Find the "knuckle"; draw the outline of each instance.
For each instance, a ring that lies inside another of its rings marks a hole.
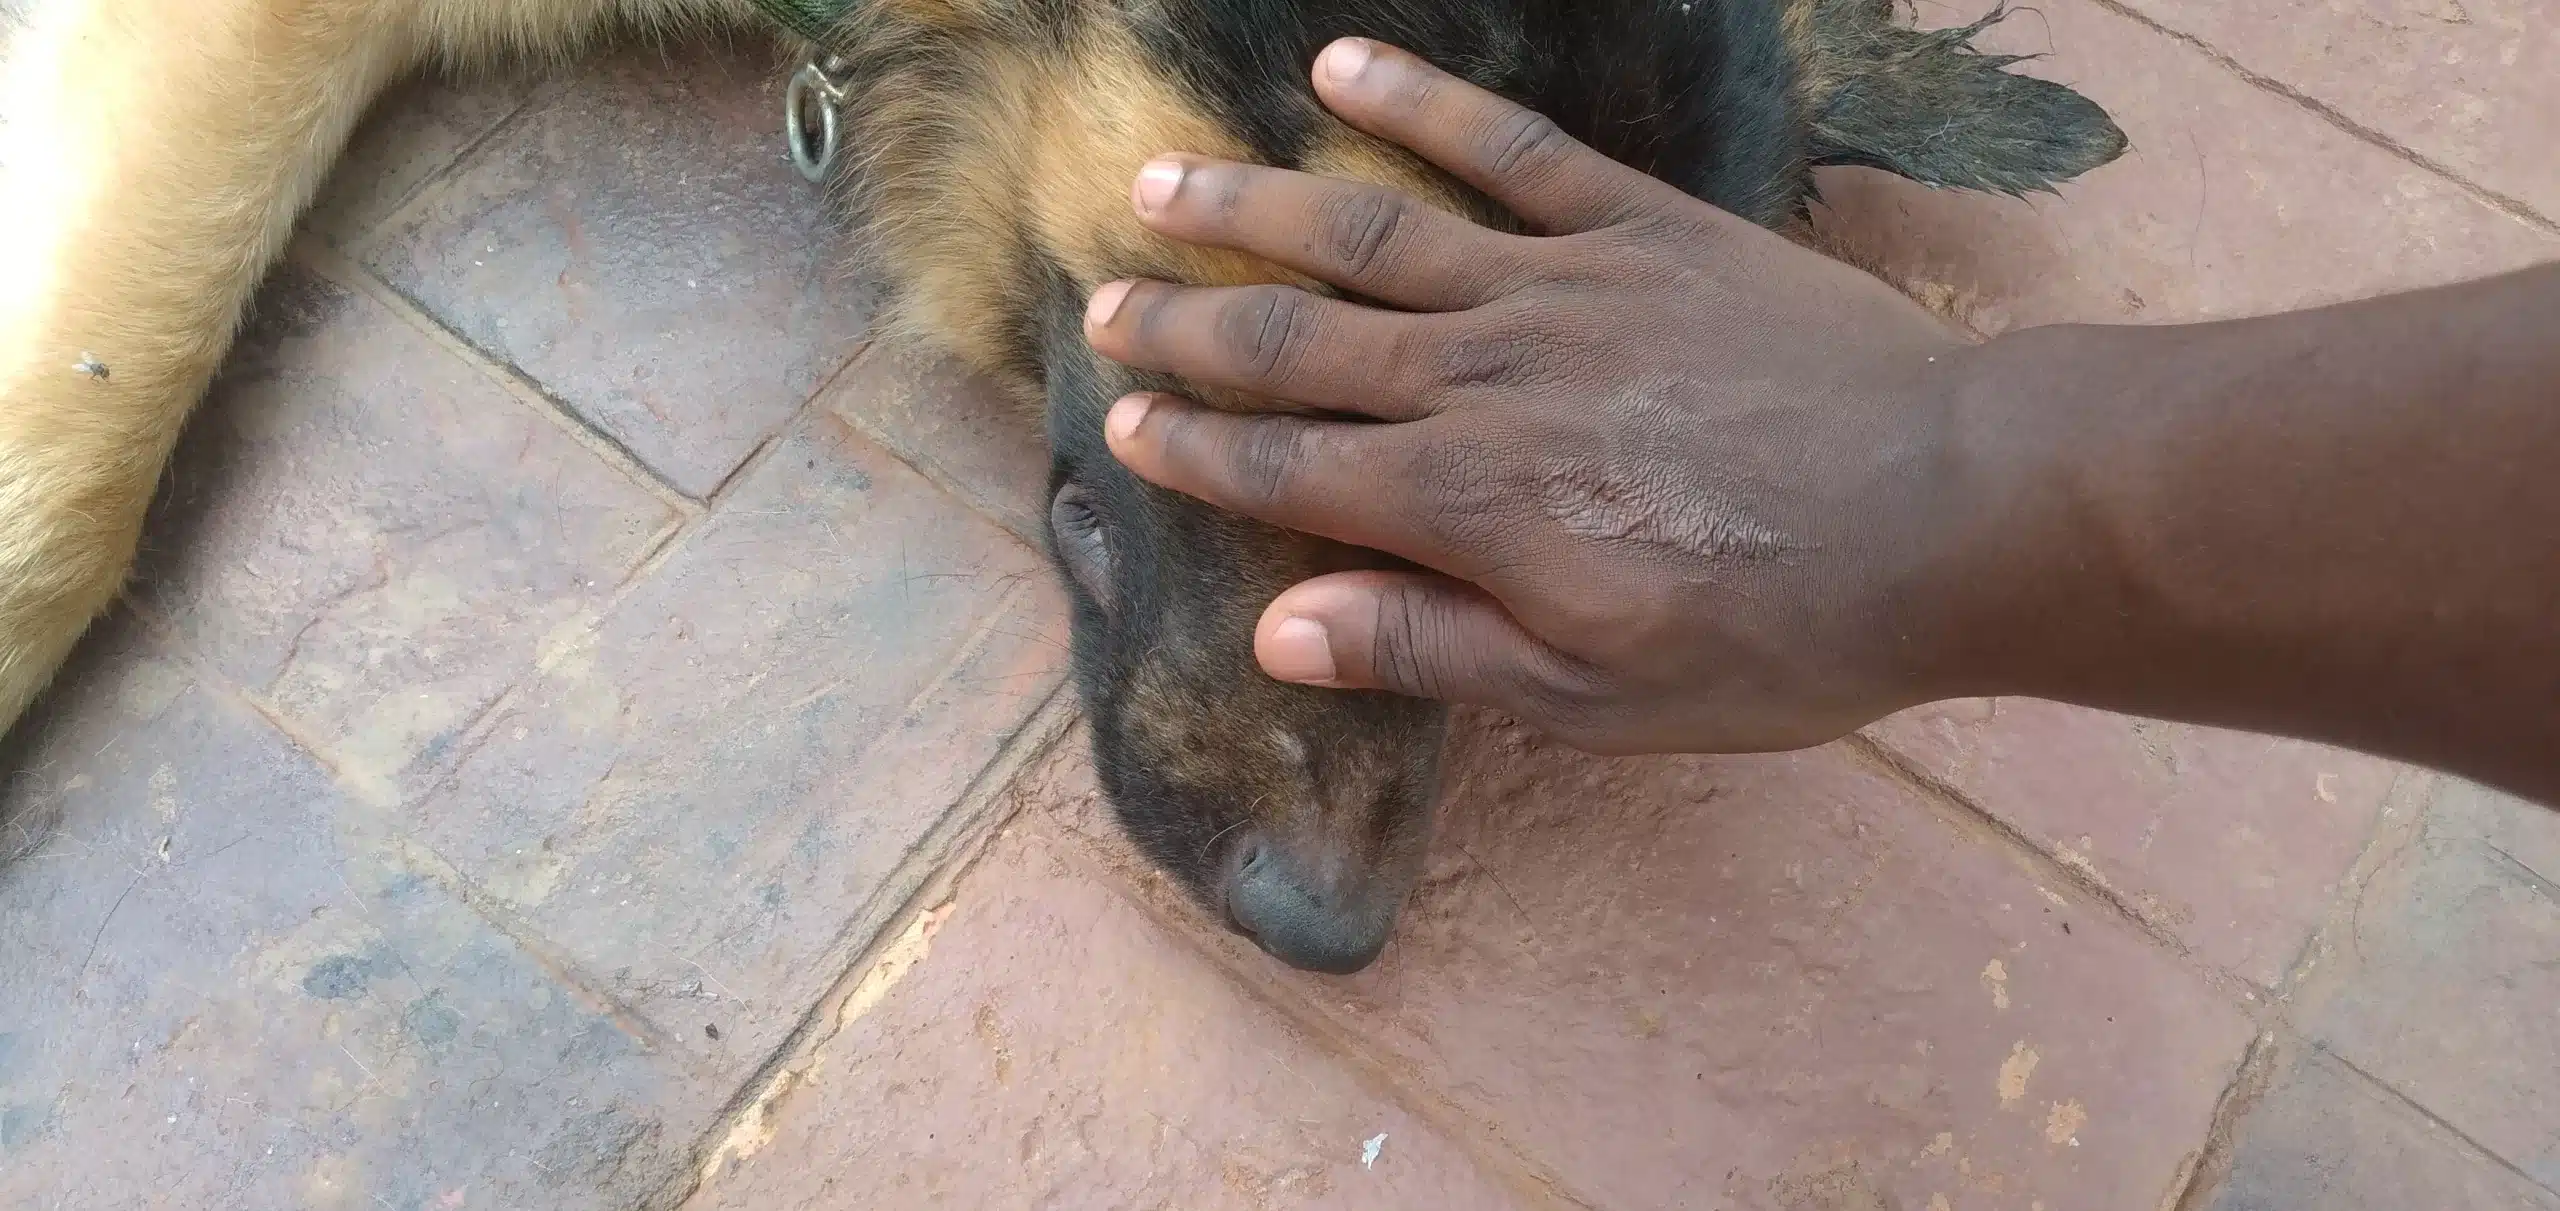
[[[1394,242],[1410,216],[1408,201],[1384,190],[1364,189],[1351,191],[1324,204],[1326,213],[1320,227],[1326,234],[1325,252],[1333,262],[1362,279],[1375,274],[1390,258]]]
[[[1544,173],[1557,162],[1570,145],[1570,139],[1558,124],[1541,114],[1517,109],[1497,119],[1488,130],[1486,145],[1488,153],[1487,166],[1497,175]]]
[[[1562,659],[1548,658],[1535,661],[1517,673],[1514,687],[1521,710],[1529,715],[1544,729],[1576,747],[1587,749],[1604,742],[1615,722],[1616,702],[1605,679],[1595,672]]]
[[[1402,70],[1389,73],[1388,78],[1391,82],[1387,97],[1389,107],[1403,111],[1410,116],[1425,117],[1439,113],[1449,99],[1443,78],[1434,70]]]
[[[1372,673],[1385,687],[1419,697],[1442,698],[1452,689],[1439,656],[1451,650],[1452,622],[1446,610],[1427,595],[1404,588],[1378,595],[1372,626]]]
[[[1587,263],[1619,282],[1659,288],[1677,288],[1692,281],[1700,269],[1724,256],[1729,237],[1715,222],[1677,209],[1636,208],[1605,231],[1595,233]]]
[[[1254,380],[1264,382],[1284,382],[1292,376],[1313,326],[1305,295],[1277,286],[1251,288],[1227,310],[1220,331],[1225,354],[1235,367]]]
[[[1471,332],[1454,337],[1443,350],[1440,378],[1452,387],[1466,387],[1504,385],[1514,381],[1523,368],[1524,351],[1514,343],[1487,332]]]
[[[1664,206],[1634,210],[1621,219],[1614,230],[1619,247],[1652,253],[1661,249],[1689,250],[1726,243],[1727,229],[1699,208]]]
[[[1662,246],[1622,225],[1554,238],[1548,268],[1552,285],[1578,293],[1625,290],[1633,286],[1659,285],[1658,276],[1650,271],[1661,258]]]
[[[1178,329],[1184,317],[1183,309],[1175,305],[1188,294],[1181,288],[1168,289],[1157,283],[1143,281],[1133,285],[1106,326],[1125,350],[1145,356],[1161,356],[1173,331]]]
[[[1488,454],[1491,443],[1453,442],[1416,443],[1406,455],[1399,479],[1410,486],[1412,505],[1410,516],[1417,530],[1438,549],[1451,555],[1488,559],[1491,540],[1507,526],[1509,507]]]
[[[1268,506],[1290,496],[1313,453],[1313,429],[1305,423],[1287,418],[1273,417],[1250,422],[1230,448],[1230,480],[1241,503]]]
[[[1550,309],[1547,322],[1539,322],[1535,315],[1502,318],[1491,322],[1471,325],[1452,334],[1440,347],[1439,376],[1443,384],[1457,388],[1523,385],[1545,376],[1544,365],[1557,354]],[[1520,300],[1521,305],[1539,307],[1539,300]]]

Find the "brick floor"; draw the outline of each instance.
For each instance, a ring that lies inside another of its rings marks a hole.
[[[2306,744],[2112,716],[2030,700],[1947,702],[1881,722],[1871,733],[1924,776],[1966,797],[2026,837],[2145,925],[2177,940],[2200,960],[2272,989],[2293,965],[2370,836],[2395,772],[2387,763]]]
[[[2229,1180],[2210,1203],[2214,1211],[2292,1211],[2297,1208],[2428,1208],[2450,1211],[2560,1211],[2560,1196],[2504,1166],[2411,1104],[2377,1088],[2369,1077],[2328,1053],[2307,1053],[2285,1082],[2249,1115]]]
[[[672,71],[663,52],[635,49],[608,57],[545,87],[504,126],[479,142],[466,162],[418,192],[362,243],[365,264],[477,347],[531,380],[680,491],[700,499],[715,491],[852,354],[870,311],[870,291],[841,267],[847,259],[829,208],[786,165],[775,128],[781,90],[769,51],[695,52]],[[430,146],[451,141],[445,121],[403,133]],[[502,107],[499,102],[463,107],[472,116]]]
[[[679,1173],[692,1142],[713,1125],[726,1090],[714,1071],[666,1048],[651,1029],[564,969],[550,946],[476,910],[478,894],[404,836],[396,818],[340,785],[247,702],[143,627],[121,618],[88,646],[78,674],[28,736],[8,818],[19,856],[0,881],[0,945],[10,957],[0,992],[0,1201],[13,1207],[424,1207],[463,1190],[476,1206],[631,1207]]]
[[[696,1205],[745,1211],[804,1206],[1000,1208],[1066,1206],[1168,1208],[1544,1206],[1552,1199],[1517,1166],[1482,1159],[1400,1098],[1391,1077],[1347,1059],[1227,978],[1175,929],[1154,922],[1053,829],[1035,821],[1002,836],[960,894],[909,929],[885,976],[834,1008],[834,1030],[785,1080],[785,1090],[726,1143]]]
[[[2254,1031],[2241,1008],[2099,905],[1981,843],[1977,832],[1849,745],[1773,758],[1603,761],[1564,751],[1503,720],[1478,715],[1458,729],[1434,866],[1380,965],[1348,981],[1271,974],[1248,946],[1203,933],[1238,972],[1385,1055],[1597,1206],[1786,1206],[1789,1189],[1838,1184],[1889,1206],[1923,1206],[1936,1194],[1989,1206],[2064,1205],[2149,1211],[2174,1189]],[[1080,834],[1108,853],[1117,845],[1082,793],[1069,805]],[[1190,920],[1131,859],[1116,863],[1168,919]]]
[[[538,400],[524,400],[373,297],[294,266],[276,276],[199,421],[191,426],[158,505],[135,596],[203,660],[333,754],[340,774],[388,800],[419,789],[466,726],[506,690],[550,630],[596,611],[682,520],[684,512],[584,444]]]
[[[1036,551],[1045,463],[1035,432],[982,382],[866,335],[873,294],[774,140],[771,57],[751,47],[610,52],[560,75],[410,83],[363,129],[178,456],[132,597],[0,757],[0,1204],[13,1207],[616,1208],[1482,1207],[1958,1211],[2560,1208],[2558,818],[2485,792],[2323,749],[2016,701],[1941,703],[1829,748],[1780,758],[1595,761],[1493,717],[1462,716],[1428,878],[1381,964],[1350,980],[1287,973],[1205,922],[1120,844],[1100,809],[1062,678],[1060,605]],[[2551,72],[2560,21],[2521,0],[2051,1],[1994,35],[2109,106],[2135,142],[2125,161],[2031,203],[1934,193],[1857,170],[1824,174],[1831,220],[1897,265],[1969,294],[1983,326],[2225,317],[2461,277],[2560,256]]]
[[[1984,38],[1984,44],[2018,53],[2053,53],[2022,68],[2068,82],[2106,106],[2132,143],[2125,158],[2053,195],[2015,202],[1931,191],[1865,170],[1827,172],[1822,186],[1842,225],[1899,269],[1968,293],[1986,330],[2050,322],[2169,322],[2255,314],[2475,276],[2560,256],[2560,231],[2547,211],[2524,218],[2479,201],[2473,189],[2347,131],[2293,98],[2244,78],[2213,56],[2102,0],[2060,0],[2018,12]],[[1925,21],[1944,22],[1989,6],[1920,5]]]
[[[2424,820],[2383,855],[2324,968],[2297,996],[2303,1028],[2320,1045],[2536,1182],[2560,1188],[2560,1013],[2560,883],[2560,823],[2549,812],[2465,785],[2442,792]]]

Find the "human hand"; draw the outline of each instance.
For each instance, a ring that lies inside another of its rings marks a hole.
[[[1259,621],[1257,657],[1280,680],[1375,689],[1497,707],[1592,751],[1773,750],[1823,742],[1899,708],[1961,690],[1944,660],[1987,551],[1988,491],[1955,428],[1965,419],[1964,340],[1877,279],[1732,217],[1570,140],[1551,123],[1394,49],[1349,39],[1319,57],[1313,78],[1322,100],[1350,125],[1409,148],[1505,206],[1537,234],[1499,234],[1383,189],[1192,156],[1154,161],[1134,188],[1141,221],[1168,237],[1255,254],[1397,311],[1276,287],[1197,289],[1115,282],[1094,294],[1088,338],[1105,357],[1285,407],[1299,404],[1350,418],[1226,414],[1162,394],[1120,400],[1106,423],[1112,450],[1142,478],[1270,523],[1392,553],[1427,570],[1330,574],[1287,589]]]

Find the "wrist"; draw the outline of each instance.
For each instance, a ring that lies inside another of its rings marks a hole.
[[[2128,541],[2104,485],[2143,460],[2143,369],[2161,360],[2162,329],[2078,325],[2031,328],[2004,335],[1957,354],[1942,391],[1947,489],[1918,599],[1937,602],[1922,632],[1933,637],[1917,683],[1933,699],[2011,695],[2069,698],[2141,657],[2146,612]]]

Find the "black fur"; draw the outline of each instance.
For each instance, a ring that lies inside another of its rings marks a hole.
[[[1925,35],[1892,25],[1889,0],[991,0],[948,7],[883,3],[851,51],[862,86],[902,103],[887,110],[852,102],[865,139],[912,184],[968,148],[970,106],[1025,61],[1062,63],[1127,42],[1084,37],[1106,22],[1129,30],[1151,67],[1268,164],[1302,168],[1328,130],[1307,80],[1314,54],[1335,37],[1361,34],[1404,47],[1553,118],[1572,136],[1746,219],[1780,229],[1803,219],[1818,164],[1865,165],[1941,185],[2016,192],[2040,188],[2115,157],[2124,139],[2100,109],[2065,88],[2005,73],[2013,59],[1974,53],[1969,40],[1987,23]],[[1110,277],[1146,274],[1143,251],[1121,250],[1074,269],[1020,215],[964,228],[985,242],[938,246],[938,270],[977,268],[1003,288],[968,297],[994,314],[943,314],[992,331],[978,358],[1045,396],[1053,500],[1069,489],[1075,533],[1050,540],[1073,603],[1073,659],[1103,787],[1132,841],[1216,912],[1243,870],[1257,889],[1285,869],[1301,922],[1356,924],[1376,941],[1420,871],[1446,714],[1438,705],[1376,693],[1340,693],[1279,684],[1260,673],[1251,652],[1255,619],[1278,592],[1310,576],[1345,568],[1398,566],[1386,557],[1279,531],[1144,484],[1109,455],[1100,426],[1110,401],[1133,388],[1182,389],[1096,359],[1081,332],[1086,293]],[[1360,940],[1340,936],[1274,952],[1332,970],[1363,961]],[[889,232],[946,205],[1000,202],[894,189]]]
[[[1816,164],[1853,165],[1888,171],[1925,184],[2021,195],[2079,175],[2113,159],[2125,149],[2125,138],[2100,107],[2064,87],[2004,70],[2029,57],[1977,53],[1970,47],[1972,37],[2008,15],[1999,8],[1969,25],[1921,33],[1897,27],[1884,20],[1855,20],[1858,11],[1880,9],[1876,0],[1820,0],[1825,16],[1815,21],[1816,47],[1830,61],[1892,67],[1848,74],[1825,97],[1814,117],[1808,154]]]
[[[1413,51],[1470,81],[1549,116],[1570,134],[1623,162],[1654,174],[1717,206],[1768,225],[1791,217],[1805,189],[1805,120],[1796,103],[1797,60],[1783,36],[1776,5],[1742,0],[1388,0],[1171,0],[1132,7],[1143,42],[1269,164],[1296,166],[1320,113],[1306,81],[1315,51],[1341,36],[1366,36]]]
[[[1219,512],[1139,480],[1112,456],[1101,434],[1110,403],[1133,389],[1179,390],[1180,383],[1096,362],[1083,338],[1081,296],[1063,274],[1051,275],[1045,347],[1052,496],[1072,483],[1085,490],[1115,555],[1109,604],[1078,584],[1053,525],[1048,553],[1071,591],[1074,674],[1088,712],[1099,781],[1126,833],[1153,861],[1214,904],[1221,846],[1274,786],[1256,771],[1259,744],[1270,728],[1284,728],[1308,743],[1315,785],[1357,782],[1370,788],[1349,826],[1367,831],[1352,849],[1373,858],[1394,850],[1418,856],[1425,836],[1446,712],[1438,705],[1381,693],[1347,693],[1281,685],[1258,672],[1246,641],[1263,606],[1295,577],[1329,570],[1408,567],[1390,556],[1297,538],[1247,519]],[[1150,665],[1175,698],[1142,701],[1135,688]],[[1160,737],[1178,731],[1182,737],[1171,752]],[[1214,782],[1196,776],[1202,767],[1220,771]]]

